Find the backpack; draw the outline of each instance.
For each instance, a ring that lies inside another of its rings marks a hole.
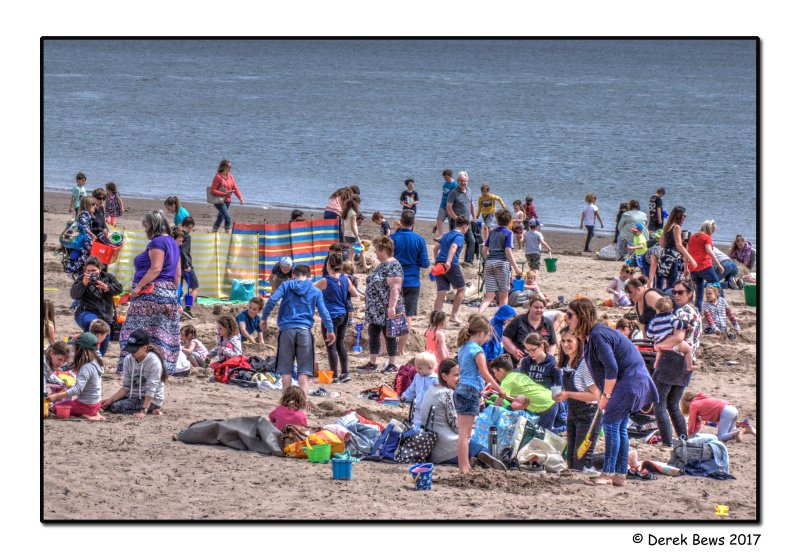
[[[417,372],[415,366],[407,364],[402,366],[401,366],[394,379],[392,386],[394,390],[398,395],[402,395],[411,384]]]
[[[216,382],[223,383],[229,383],[230,379],[240,370],[253,370],[244,355],[238,355],[238,356],[230,358],[224,361],[210,364],[210,368],[214,371],[214,378]]]
[[[70,220],[64,230],[59,237],[59,240],[62,247],[70,250],[75,249],[80,250],[84,245],[86,237],[86,233],[79,228],[78,221]]]
[[[260,357],[256,355],[251,355],[248,362],[253,371],[264,373],[271,373],[276,370],[277,358],[273,356]]]
[[[686,472],[686,468],[696,466],[703,462],[712,461],[719,472],[728,473],[728,453],[723,443],[718,441],[714,435],[696,435],[688,440],[681,438],[673,441],[673,450],[668,465],[677,467],[682,474]]]

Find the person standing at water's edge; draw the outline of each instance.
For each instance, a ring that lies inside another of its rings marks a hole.
[[[446,210],[450,220],[450,231],[456,229],[456,219],[460,216],[466,217],[470,223],[476,218],[475,206],[470,190],[468,189],[469,177],[467,171],[462,171],[458,173],[457,182],[457,188],[452,189],[447,198]],[[475,246],[476,240],[470,225],[465,234],[466,250],[464,261],[465,266],[471,266],[475,255]]]
[[[413,179],[410,178],[405,180],[406,189],[401,193],[400,198],[401,204],[404,210],[408,209],[416,213],[419,197],[414,188],[415,184]]]
[[[218,215],[212,228],[212,232],[217,232],[220,226],[224,222],[225,232],[231,232],[231,219],[228,212],[233,194],[240,200],[240,205],[243,205],[244,201],[233,176],[230,172],[232,165],[229,160],[223,159],[219,165],[217,173],[214,178],[211,185],[211,193],[213,196],[224,197],[223,202],[214,205],[218,212]]]
[[[649,218],[648,227],[651,232],[655,232],[663,227],[663,202],[662,198],[666,192],[665,188],[662,187],[657,190],[655,194],[650,197],[649,204]]]
[[[448,215],[446,208],[448,196],[451,191],[457,186],[457,182],[453,180],[453,171],[449,169],[445,169],[442,174],[444,181],[442,185],[442,196],[439,209],[437,215],[437,222],[432,231],[434,234],[438,232],[440,236],[444,233],[442,226]]]

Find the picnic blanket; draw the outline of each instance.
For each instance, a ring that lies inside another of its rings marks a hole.
[[[175,439],[186,444],[220,445],[239,450],[255,451],[264,454],[270,455],[283,456],[280,438],[281,431],[271,424],[268,419],[262,416],[252,416],[226,419],[203,420],[192,424],[178,434]]]

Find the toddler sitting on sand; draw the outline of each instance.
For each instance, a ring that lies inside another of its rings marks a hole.
[[[307,406],[307,397],[304,391],[300,388],[296,386],[289,386],[283,393],[279,401],[279,406],[274,409],[268,416],[271,423],[281,430],[287,425],[291,424],[303,427],[307,427],[307,417],[304,411]]]
[[[402,393],[401,400],[405,401],[413,399],[414,405],[413,424],[418,427],[425,426],[421,424],[421,412],[422,402],[429,388],[434,385],[438,385],[438,378],[433,373],[437,366],[436,355],[426,351],[416,355],[414,363],[417,373],[408,388]]]

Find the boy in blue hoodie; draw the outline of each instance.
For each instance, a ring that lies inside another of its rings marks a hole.
[[[293,271],[293,279],[284,281],[270,297],[262,313],[261,329],[265,330],[268,316],[281,299],[285,299],[278,312],[278,326],[279,330],[276,373],[281,375],[283,390],[291,386],[293,368],[296,360],[299,386],[306,393],[308,386],[308,378],[313,375],[315,355],[313,338],[311,331],[314,321],[314,311],[316,307],[327,333],[326,344],[330,345],[335,342],[334,328],[330,315],[324,303],[322,291],[316,288],[309,279],[310,269],[305,265],[297,265]]]

